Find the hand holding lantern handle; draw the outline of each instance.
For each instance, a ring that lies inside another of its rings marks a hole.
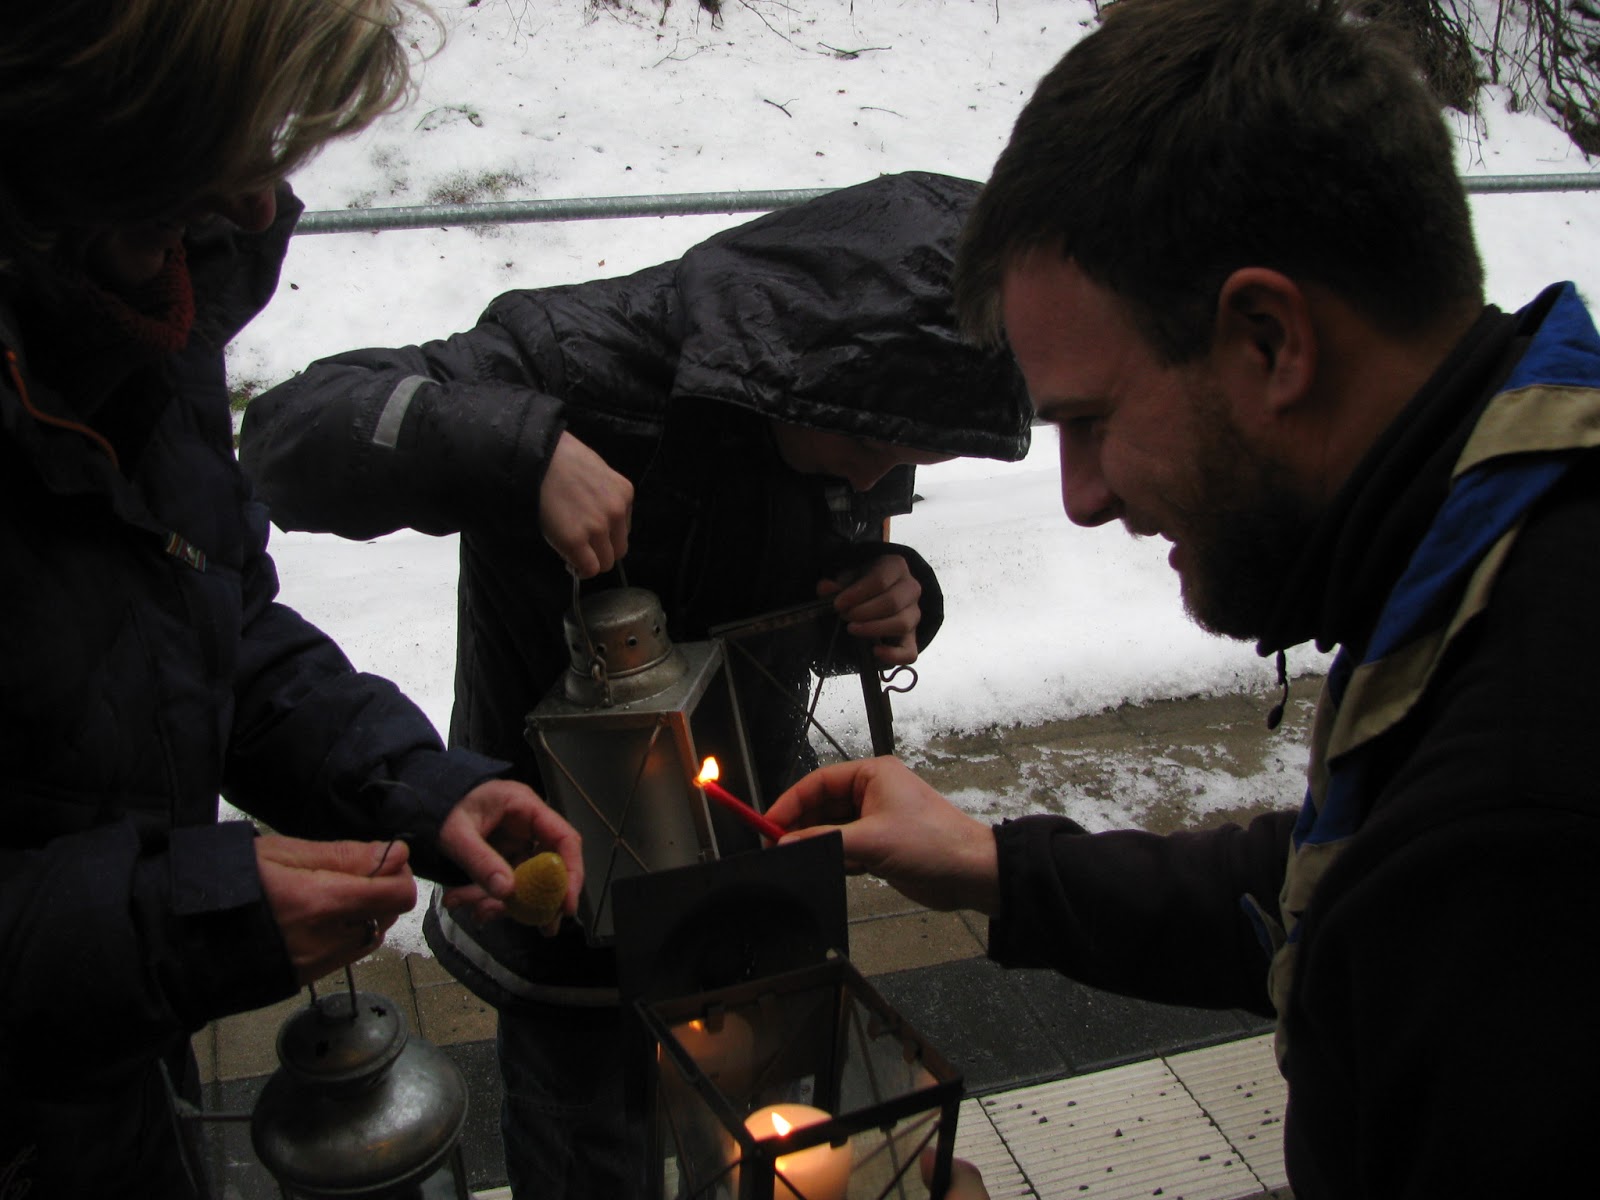
[[[545,541],[569,564],[578,578],[590,578],[612,568],[627,552],[634,489],[631,481],[611,468],[597,453],[569,432],[563,430],[553,450],[539,489],[539,526]]]

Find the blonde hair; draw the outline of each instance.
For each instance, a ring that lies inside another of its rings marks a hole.
[[[358,130],[410,97],[409,51],[401,31],[408,11],[436,20],[417,0],[39,0],[0,22],[0,243],[0,258],[27,245],[39,250],[62,230],[161,216],[202,196],[237,194],[265,187],[301,165],[329,140]]]

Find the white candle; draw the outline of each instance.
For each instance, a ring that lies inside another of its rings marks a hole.
[[[735,1013],[725,1013],[718,1031],[712,1032],[703,1021],[696,1019],[675,1026],[672,1031],[675,1038],[694,1060],[699,1068],[725,1095],[737,1096],[749,1089],[754,1074],[754,1033],[749,1023]]]
[[[777,1157],[773,1200],[845,1200],[852,1163],[850,1147],[847,1143],[837,1147],[826,1143]],[[765,1107],[750,1115],[745,1122],[747,1130],[759,1140],[772,1137],[830,1120],[828,1112],[807,1105],[786,1103]]]

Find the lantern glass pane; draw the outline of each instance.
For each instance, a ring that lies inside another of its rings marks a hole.
[[[652,720],[631,725],[572,723],[544,731],[545,747],[555,770],[544,769],[547,794],[584,838],[586,867],[584,924],[592,937],[610,937],[615,933],[607,897],[615,879],[702,861],[707,835],[698,795],[691,793],[679,739],[669,722]]]

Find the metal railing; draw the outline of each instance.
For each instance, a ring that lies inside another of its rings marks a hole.
[[[497,224],[567,221],[677,215],[709,215],[769,211],[803,203],[835,189],[813,188],[486,202],[315,211],[304,213],[297,227],[297,234],[319,234]],[[1600,190],[1600,172],[1590,173],[1480,176],[1463,177],[1466,192],[1495,194]]]
[[[490,202],[471,204],[445,204],[367,209],[328,210],[304,213],[295,232],[313,234],[469,225],[544,222],[677,215],[704,215],[767,211],[797,205],[836,190],[829,188],[724,192]]]

